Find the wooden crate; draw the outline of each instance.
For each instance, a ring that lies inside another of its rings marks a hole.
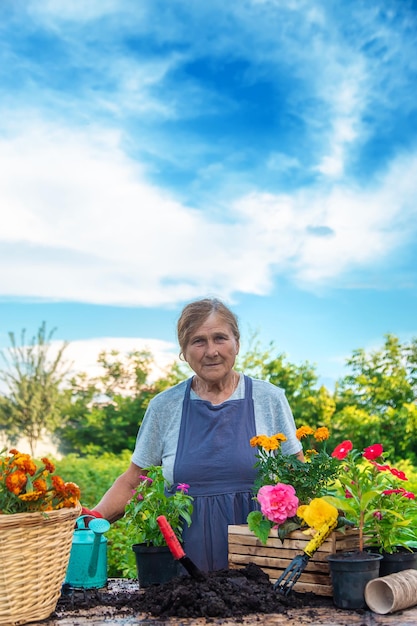
[[[296,555],[302,553],[311,537],[307,536],[302,531],[294,531],[282,542],[278,537],[276,529],[271,531],[267,542],[264,546],[249,529],[247,525],[230,525],[228,530],[229,568],[234,569],[243,567],[250,562],[257,564],[268,574],[272,583],[274,583]],[[298,582],[294,585],[294,590],[302,593],[309,592],[325,596],[332,596],[332,587],[327,556],[332,553],[358,549],[359,545],[358,530],[348,530],[344,533],[335,531],[330,536],[315,553],[308,563]]]

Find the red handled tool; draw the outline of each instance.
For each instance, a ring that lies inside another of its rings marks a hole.
[[[157,517],[157,523],[175,560],[178,560],[195,580],[204,581],[206,578],[205,574],[197,567],[189,557],[187,557],[180,543],[171,526],[165,516],[162,515]]]

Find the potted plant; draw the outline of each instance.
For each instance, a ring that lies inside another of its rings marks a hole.
[[[133,542],[132,548],[135,553],[139,584],[142,588],[156,582],[165,582],[180,572],[178,562],[174,560],[157,523],[158,516],[164,515],[180,541],[184,523],[190,525],[193,506],[193,498],[187,494],[190,485],[184,483],[177,486],[175,493],[169,494],[169,486],[163,475],[162,466],[149,466],[144,472],[137,487],[133,492],[125,511],[128,532]]]
[[[312,428],[308,426],[302,426],[296,430],[296,437],[304,443],[305,463],[291,455],[282,454],[281,444],[286,438],[281,432],[271,437],[262,435],[251,438],[251,445],[257,448],[256,461],[257,476],[254,485],[254,497],[259,505],[259,509],[251,512],[247,518],[247,526],[229,526],[229,565],[238,567],[254,560],[270,575],[272,581],[280,579],[295,557],[306,550],[310,552],[306,575],[296,584],[296,591],[305,591],[331,596],[332,590],[328,565],[323,560],[323,552],[329,553],[357,545],[357,531],[346,528],[353,525],[344,520],[337,510],[322,498],[336,478],[341,465],[326,449],[330,431],[325,427]],[[318,548],[320,553],[313,557]]]
[[[81,511],[79,487],[74,483],[65,481],[55,473],[54,464],[46,457],[37,462],[28,454],[21,453],[15,449],[3,449],[0,454],[0,559],[2,570],[0,581],[0,624],[23,623],[47,618],[55,609],[64,579],[70,555],[74,524]]]
[[[380,542],[385,540],[385,546],[394,551],[397,545],[406,547],[406,529],[411,524],[410,509],[415,506],[415,495],[406,491],[399,485],[408,479],[403,472],[391,466],[385,461],[382,444],[377,443],[368,447],[362,452],[354,449],[351,440],[346,440],[337,446],[331,455],[342,463],[336,485],[336,494],[326,498],[329,502],[343,510],[345,514],[359,530],[359,551],[330,555],[329,559],[333,582],[335,603],[342,608],[360,608],[365,606],[364,589],[368,581],[378,576],[383,548]],[[349,569],[353,570],[353,582],[350,582]],[[367,545],[373,547],[377,553],[366,550]],[[364,571],[361,585],[359,575]]]
[[[327,493],[328,486],[333,483],[340,469],[338,461],[326,451],[326,442],[329,437],[329,431],[325,426],[314,429],[308,426],[302,426],[296,430],[296,435],[299,440],[305,440],[305,463],[293,455],[283,455],[280,444],[287,439],[281,432],[269,438],[263,435],[252,438],[250,444],[258,449],[256,465],[257,475],[254,486],[255,498],[260,506],[260,510],[251,512],[247,519],[249,529],[265,544],[272,528],[276,529],[279,537],[283,539],[292,531],[308,527],[305,521],[297,512],[300,506],[305,505]]]
[[[387,463],[382,445],[378,443],[368,447],[362,452],[354,449],[351,441],[345,441],[336,448],[333,454],[342,461],[342,470],[339,476],[338,496],[337,504],[342,507],[348,517],[357,524],[360,532],[360,550],[372,548],[384,556],[379,570],[382,575],[405,568],[417,566],[417,556],[415,552],[417,537],[416,524],[417,514],[417,502],[414,494],[403,487],[407,479],[405,473]],[[400,564],[404,560],[404,567]]]

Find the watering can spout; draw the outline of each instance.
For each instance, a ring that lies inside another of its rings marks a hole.
[[[94,533],[94,537],[93,548],[91,557],[88,569],[88,575],[93,578],[96,574],[99,554],[99,550],[101,541],[101,537],[104,533],[108,531],[110,527],[110,523],[106,520],[101,518],[97,518],[90,521],[89,527]]]
[[[110,529],[110,523],[106,520],[102,518],[96,518],[91,520],[87,527],[84,518],[89,516],[80,516],[76,522],[76,527],[74,532],[70,557],[66,575],[65,583],[72,587],[85,588],[83,589],[103,587],[107,582],[107,539],[102,535]]]

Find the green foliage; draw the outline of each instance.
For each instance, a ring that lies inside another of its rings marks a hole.
[[[122,518],[113,524],[106,535],[108,540],[108,576],[111,578],[124,578],[133,579],[137,577],[137,570],[135,556],[131,546],[137,541],[131,539],[131,535],[128,529],[128,518]]]
[[[146,476],[142,476],[140,482],[126,508],[125,516],[128,521],[128,526],[129,533],[136,543],[145,543],[149,545],[159,546],[166,545],[166,541],[160,530],[157,520],[158,516],[164,515],[176,535],[180,540],[184,522],[190,525],[193,506],[191,497],[187,495],[188,485],[179,485],[173,495],[167,495],[166,491],[169,487],[164,478],[161,466],[150,466],[146,472]]]
[[[64,408],[64,424],[55,430],[55,437],[60,443],[60,452],[64,454],[71,453],[97,455],[103,452],[116,453],[126,449],[132,450],[135,444],[137,433],[150,400],[158,393],[182,379],[183,373],[177,365],[173,364],[162,377],[151,383],[148,383],[152,367],[152,356],[146,351],[135,351],[123,356],[117,351],[99,353],[98,364],[103,368],[103,375],[89,379],[85,373],[79,374],[70,381],[70,386],[66,391],[66,404]]]
[[[387,334],[382,349],[367,352],[363,349],[355,350],[351,358],[347,359],[347,365],[351,372],[338,382],[335,392],[336,412],[333,418],[332,433],[334,438],[343,439],[355,439],[358,448],[365,447],[371,438],[374,441],[383,441],[387,452],[396,461],[406,458],[417,464],[417,408],[416,404],[417,388],[417,340],[402,344],[395,336]]]
[[[0,410],[1,422],[9,440],[14,444],[21,437],[25,437],[29,443],[32,456],[35,452],[37,442],[45,435],[52,431],[62,419],[61,410],[62,395],[60,387],[66,373],[63,360],[63,354],[68,344],[63,343],[54,357],[50,356],[50,344],[54,331],[47,333],[45,322],[38,329],[37,335],[27,342],[25,329],[22,331],[19,345],[14,334],[10,331],[9,336],[11,346],[7,349],[0,352],[5,366],[0,372],[0,380],[4,381],[7,387],[7,395],[0,398]]]
[[[125,471],[130,462],[131,453],[125,450],[121,455],[115,455],[104,453],[98,457],[90,456],[80,457],[73,454],[68,455],[62,459],[54,461],[57,473],[67,478],[65,479],[76,483],[80,487],[82,504],[88,508],[92,508],[113,483],[118,476]]]
[[[371,546],[377,546],[382,550],[388,552],[396,551],[397,547],[406,547],[408,541],[416,541],[417,533],[411,526],[411,521],[415,514],[416,506],[414,495],[406,491],[403,486],[406,478],[401,471],[387,464],[382,446],[378,444],[371,445],[362,452],[352,446],[351,440],[340,443],[334,453],[341,463],[337,486],[337,495],[326,498],[328,502],[342,510],[347,518],[359,528],[360,549],[362,550],[365,543]]]
[[[265,545],[267,542],[269,534],[271,529],[271,525],[270,521],[264,518],[263,514],[259,511],[251,511],[247,517],[247,521],[249,530],[255,534],[261,542]]]
[[[270,343],[267,349],[262,348],[254,333],[251,338],[247,352],[238,358],[237,368],[248,375],[267,381],[284,389],[295,419],[296,424],[304,424],[314,427],[318,422],[328,427],[335,409],[335,404],[331,394],[324,386],[317,387],[318,377],[313,366],[307,362],[297,365],[288,362],[284,353],[277,353],[274,344]]]

